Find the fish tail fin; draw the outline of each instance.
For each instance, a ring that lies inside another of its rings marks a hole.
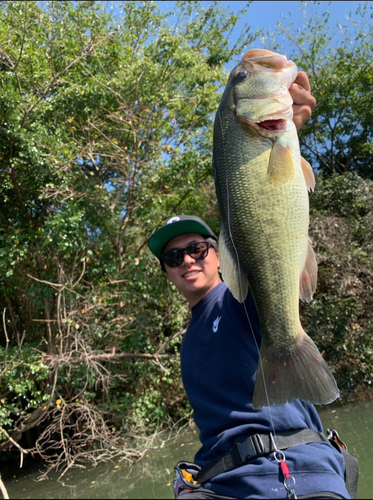
[[[335,380],[327,364],[321,355],[317,347],[309,336],[302,329],[302,336],[296,348],[291,353],[278,357],[269,349],[262,345],[259,362],[257,377],[254,391],[253,408],[259,408],[263,406],[279,406],[298,398],[314,404],[329,404],[339,397],[339,391]]]

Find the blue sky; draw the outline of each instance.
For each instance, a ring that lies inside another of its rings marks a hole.
[[[296,22],[297,20],[301,22],[301,1],[253,1],[249,8],[245,18],[240,20],[238,27],[242,27],[246,21],[253,29],[262,28],[266,31],[270,28],[275,28],[276,24],[281,18],[281,16],[288,15],[291,11],[291,18]],[[345,16],[355,11],[359,3],[356,1],[321,1],[319,6],[313,2],[307,2],[307,10],[314,12],[318,12],[329,11],[331,15],[331,23],[335,25],[338,21],[342,24],[345,20]],[[246,2],[240,1],[220,1],[222,5],[227,6],[234,11],[239,11]],[[201,2],[207,4],[210,2]],[[369,4],[373,4],[370,0]]]
[[[249,6],[246,14],[240,18],[234,31],[230,39],[231,48],[245,24],[249,25],[253,34],[257,28],[261,28],[265,34],[276,28],[276,24],[281,20],[285,24],[292,22],[295,27],[302,27],[308,18],[323,14],[326,10],[330,13],[329,24],[331,31],[336,30],[335,44],[337,45],[340,39],[339,31],[337,28],[337,22],[342,25],[351,24],[347,20],[351,13],[353,18],[359,4],[367,4],[373,7],[373,1],[362,2],[358,1],[321,1],[317,2],[311,1],[306,2],[296,1],[263,1],[255,0]],[[221,0],[217,2],[233,11],[238,13],[248,2],[235,0],[231,1]],[[291,52],[290,46],[282,40],[283,52],[285,55],[289,56]],[[161,8],[167,9],[168,5],[175,3],[171,1],[156,1]],[[264,46],[259,39],[254,43],[247,47],[247,49]],[[302,9],[306,4],[306,10],[307,18],[303,17]],[[200,3],[207,5],[213,3],[207,0]],[[232,65],[241,58],[237,56],[236,59],[232,60]]]
[[[306,20],[302,16],[301,4],[307,4],[306,10],[308,15],[313,14],[321,14],[327,10],[330,14],[330,27],[333,29],[337,27],[337,23],[346,24],[346,18],[350,13],[354,14],[359,4],[365,2],[351,1],[326,1],[316,2],[284,1],[253,1],[249,7],[247,13],[238,22],[233,37],[237,37],[243,26],[247,23],[254,31],[258,28],[262,28],[265,34],[271,29],[275,29],[276,25],[279,20],[283,22],[286,17],[288,22],[292,21],[296,27],[302,27]],[[228,7],[237,13],[244,6],[245,2],[241,1],[220,1],[222,5]],[[369,1],[368,4],[372,5],[373,1]],[[207,1],[202,3],[210,3]],[[258,42],[257,46],[261,45]]]

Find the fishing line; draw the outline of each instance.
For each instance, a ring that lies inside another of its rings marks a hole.
[[[244,309],[255,344],[259,356],[258,363],[260,363],[265,393],[266,398],[268,406],[269,417],[274,437],[276,436],[276,432],[274,427],[273,416],[272,418],[271,408],[269,404],[269,398],[264,375],[262,359],[260,353],[260,349],[257,341],[255,335],[249,315],[247,309],[246,305],[245,300],[242,302]],[[228,229],[229,235],[233,248],[235,252],[238,266],[237,272],[239,280],[239,284],[241,295],[243,297],[242,284],[240,277],[241,271],[241,267],[238,254],[233,238],[231,230],[230,219],[229,200],[228,179],[226,176],[227,200],[227,211]]]

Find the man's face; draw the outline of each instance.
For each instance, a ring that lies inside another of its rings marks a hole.
[[[183,263],[177,267],[170,267],[165,264],[166,274],[169,281],[175,285],[178,289],[186,298],[192,307],[196,304],[213,288],[221,281],[218,271],[219,263],[218,256],[215,250],[210,246],[208,254],[206,258],[201,260],[196,260],[185,252]],[[170,240],[163,251],[165,252],[174,249],[182,249],[195,242],[204,241],[205,238],[199,234],[193,233],[181,235]]]

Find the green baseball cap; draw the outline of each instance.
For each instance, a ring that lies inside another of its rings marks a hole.
[[[188,215],[176,216],[170,218],[163,227],[155,231],[149,240],[148,245],[151,252],[160,260],[164,248],[170,240],[177,236],[190,233],[195,233],[214,238],[217,242],[217,238],[211,229],[203,220],[198,217]]]

